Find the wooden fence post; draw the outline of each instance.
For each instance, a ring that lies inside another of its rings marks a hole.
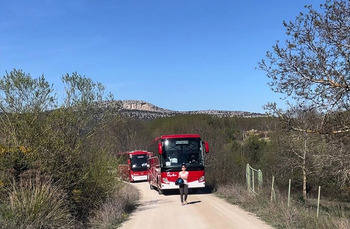
[[[252,173],[252,190],[254,194],[255,192],[255,181],[254,183],[255,179],[255,175],[254,177],[255,172],[253,170]]]
[[[248,192],[250,191],[251,183],[251,177],[250,170],[250,166],[248,163],[246,166],[246,173],[247,187]]]
[[[289,183],[288,194],[288,208],[290,205],[290,199],[291,185],[291,179],[289,179]]]
[[[317,219],[319,215],[319,210],[320,200],[320,196],[321,186],[319,186],[318,191],[318,197],[317,210]]]
[[[271,203],[274,198],[274,201],[276,201],[276,199],[274,187],[274,175],[272,178],[271,194]]]
[[[258,173],[258,191],[262,190],[263,181],[263,177],[262,172],[259,168]]]

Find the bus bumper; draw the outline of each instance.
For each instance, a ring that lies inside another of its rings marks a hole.
[[[175,185],[175,182],[171,182],[167,183],[162,183],[161,185],[161,189],[164,190],[177,189],[180,187],[177,185]],[[205,182],[193,181],[194,182],[189,182],[188,185],[190,189],[193,188],[205,188]]]
[[[131,177],[133,180],[134,181],[146,181],[147,179],[147,175],[137,176],[132,175]]]

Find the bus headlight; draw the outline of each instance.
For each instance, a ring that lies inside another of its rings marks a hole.
[[[163,178],[162,179],[162,183],[170,184],[169,183],[169,182],[167,178],[165,177]]]
[[[199,180],[199,182],[204,182],[205,181],[205,177],[203,176],[201,176]]]

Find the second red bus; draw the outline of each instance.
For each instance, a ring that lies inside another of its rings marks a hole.
[[[147,179],[147,162],[148,158],[151,154],[147,151],[141,150],[134,150],[136,151],[132,151],[121,153],[118,154],[121,155],[126,155],[127,157],[127,164],[128,165],[124,164],[119,165],[119,169],[122,174],[123,174],[124,178],[128,177],[127,178],[130,182],[139,181],[146,181]]]

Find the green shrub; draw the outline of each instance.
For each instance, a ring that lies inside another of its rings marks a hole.
[[[86,154],[77,161],[80,161],[79,170],[75,169],[71,172],[74,172],[70,178],[69,182],[72,186],[69,190],[73,209],[77,212],[76,216],[85,222],[91,210],[94,210],[100,207],[103,202],[115,195],[118,189],[119,181],[114,173],[113,169],[117,168],[117,164],[115,161],[113,156],[103,151],[98,152],[91,149],[90,151],[86,151]]]

